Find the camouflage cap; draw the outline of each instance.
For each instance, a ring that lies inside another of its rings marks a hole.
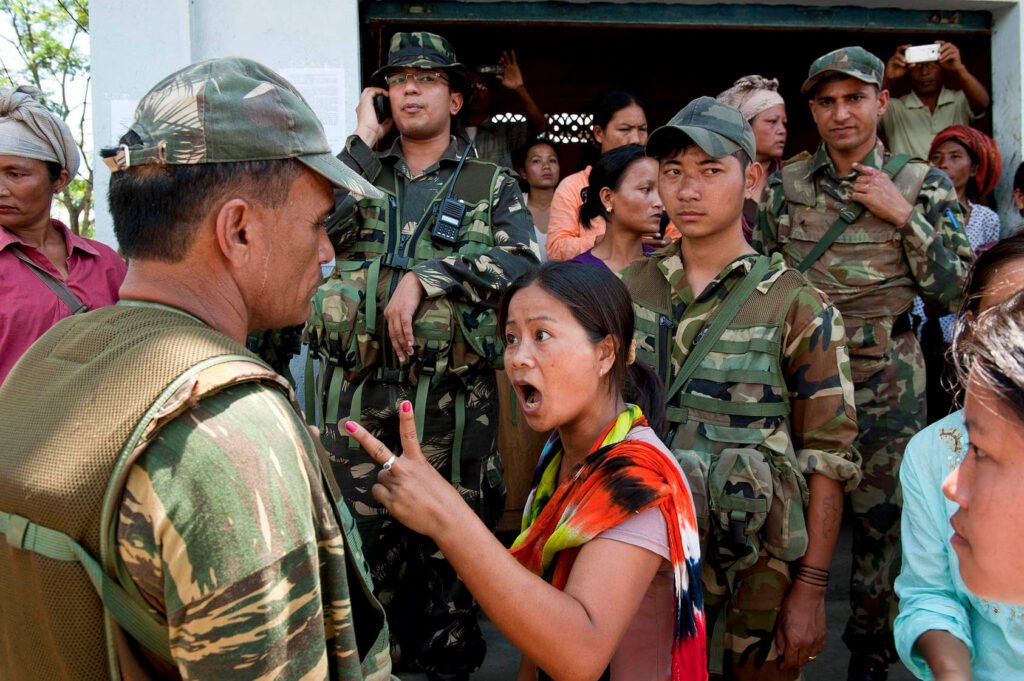
[[[461,89],[469,80],[469,71],[465,65],[458,62],[454,51],[447,39],[437,34],[426,32],[400,32],[393,36],[390,45],[387,63],[372,75],[371,80],[378,85],[383,84],[384,77],[391,71],[407,68],[436,69],[444,71],[450,79],[454,79],[453,85]]]
[[[884,64],[878,57],[858,45],[835,50],[819,58],[812,63],[808,75],[801,88],[801,93],[806,95],[810,93],[821,78],[831,73],[840,73],[881,88],[883,80]]]
[[[742,149],[752,161],[756,158],[756,144],[751,127],[740,111],[711,97],[703,96],[691,101],[666,124],[653,132],[647,142],[646,149],[648,156],[661,157],[674,150],[684,148],[690,140],[713,158],[722,158]]]
[[[286,159],[295,158],[336,186],[368,198],[382,198],[381,192],[333,155],[319,119],[297,90],[281,76],[255,61],[235,57],[208,60],[191,65],[167,77],[151,89],[139,102],[130,130],[141,138],[142,144],[104,149],[101,154],[112,172],[143,165],[184,165]]]

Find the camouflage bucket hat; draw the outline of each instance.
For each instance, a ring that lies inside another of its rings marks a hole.
[[[722,158],[742,149],[752,161],[756,158],[756,145],[751,127],[739,110],[710,97],[704,96],[691,101],[666,124],[653,132],[647,142],[646,149],[648,156],[661,157],[675,149],[679,149],[687,145],[690,140],[713,158]]]
[[[819,58],[812,63],[808,75],[801,88],[801,93],[806,95],[810,93],[821,78],[831,73],[840,73],[881,88],[883,80],[884,64],[878,57],[858,45],[835,50]]]
[[[338,187],[367,198],[382,198],[380,191],[333,155],[320,121],[298,91],[282,77],[259,63],[243,58],[221,58],[195,63],[169,76],[155,86],[140,100],[130,129],[143,140],[140,145],[104,149],[101,154],[112,172],[143,165],[184,165],[286,159],[294,158]]]
[[[385,76],[392,71],[406,68],[437,69],[446,73],[455,86],[460,89],[469,81],[469,72],[466,66],[458,62],[454,51],[447,39],[437,34],[426,32],[400,32],[393,36],[390,45],[387,63],[372,75],[371,80],[376,84],[381,85]]]

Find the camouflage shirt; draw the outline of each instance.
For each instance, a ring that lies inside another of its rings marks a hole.
[[[917,293],[946,309],[955,310],[961,299],[965,277],[974,256],[963,228],[965,220],[952,183],[943,171],[923,167],[919,161],[913,161],[894,180],[914,209],[905,225],[891,225],[865,211],[806,272],[809,281],[832,299],[845,318],[855,376],[876,370],[887,348],[894,318],[909,310]],[[813,156],[804,155],[791,160],[769,179],[766,197],[761,206],[752,241],[754,248],[764,253],[782,252],[790,266],[796,266],[832,223],[849,198],[857,173],[839,177],[823,143]],[[891,158],[880,141],[861,163],[878,169]],[[917,185],[911,178],[924,176],[915,196],[909,195]],[[783,178],[795,176],[788,194]],[[857,371],[862,361],[869,370]]]
[[[427,298],[451,295],[466,301],[496,303],[497,296],[520,274],[540,262],[531,213],[527,209],[517,182],[506,170],[498,175],[491,212],[491,229],[494,247],[485,252],[471,256],[456,254],[418,264],[412,268],[423,286]],[[353,135],[347,140],[345,149],[338,157],[367,178],[376,178],[383,164],[393,165],[397,181],[398,221],[402,236],[407,238],[414,233],[439,191],[448,183],[458,163],[460,145],[454,137],[438,162],[425,169],[421,174],[414,176],[402,154],[400,140],[396,140],[390,150],[378,156],[357,136]],[[331,224],[330,234],[337,248],[343,246],[347,234],[359,226],[360,214],[354,196],[341,194]]]
[[[697,442],[716,450],[744,445],[752,440],[738,433],[758,431],[757,438],[765,447],[782,455],[792,451],[803,475],[822,474],[843,483],[847,490],[855,488],[860,480],[860,458],[853,446],[857,431],[853,393],[841,315],[815,288],[805,285],[799,287],[785,316],[779,338],[751,338],[751,334],[765,333],[760,329],[727,329],[721,340],[738,349],[732,359],[714,351],[705,359],[727,370],[729,361],[779,363],[786,385],[777,387],[786,394],[766,395],[764,385],[739,382],[717,383],[696,375],[683,386],[683,392],[702,394],[717,400],[752,403],[789,399],[789,418],[712,413],[690,408],[691,417],[676,433],[670,445],[673,449],[693,449]],[[680,241],[653,255],[669,283],[671,307],[677,330],[672,341],[666,385],[671,385],[708,322],[731,291],[751,269],[756,257],[744,255],[728,264],[696,297],[686,281]],[[757,288],[763,292],[787,270],[780,256],[773,256],[770,268]],[[651,356],[657,343],[651,337],[636,336],[638,357]],[[750,360],[751,350],[759,348],[771,356]]]
[[[358,680],[391,678],[387,645],[377,645],[381,653],[362,660],[377,633],[387,631],[366,603],[363,585],[351,581],[354,575],[367,574],[352,519],[342,503],[336,510],[324,488],[309,432],[282,393],[267,387],[250,383],[230,387],[206,399],[167,424],[131,468],[120,508],[117,543],[119,555],[143,597],[167,617],[172,654],[182,677],[200,679],[265,678]]]

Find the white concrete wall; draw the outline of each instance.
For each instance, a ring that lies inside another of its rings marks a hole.
[[[1015,169],[1022,160],[1022,150],[1024,146],[1024,113],[1022,109],[1022,75],[1024,71],[1024,43],[1021,38],[1024,27],[1024,14],[1020,4],[994,11],[995,25],[992,44],[992,100],[993,132],[1003,157],[1003,174],[996,191],[999,202],[1002,235],[1013,233],[1022,222],[1022,218],[1012,207],[1012,182]]]
[[[332,147],[339,149],[346,133],[355,127],[354,110],[360,90],[360,31],[357,0],[183,0],[92,0],[90,6],[93,88],[93,129],[96,149],[113,144],[131,120],[131,105],[162,77],[196,60],[237,54],[259,60],[294,81],[324,121]],[[760,0],[766,4],[885,6],[906,9],[936,9],[991,10],[995,20],[992,48],[993,78],[993,127],[1004,158],[1004,176],[998,192],[1004,206],[1008,200],[1013,171],[1022,159],[1024,120],[1022,113],[1022,75],[1024,71],[1024,15],[1017,0]],[[96,238],[110,244],[116,244],[105,200],[109,173],[96,157]],[[1022,221],[1013,211],[1003,209],[1004,230],[1010,230]],[[712,4],[711,0],[663,0],[680,4]],[[746,0],[712,0],[718,2],[750,2]]]
[[[261,62],[283,74],[299,87],[324,122],[332,147],[340,149],[346,135],[355,125],[354,111],[360,91],[358,8],[356,0],[294,0],[286,3],[279,0],[94,0],[90,7],[93,89],[93,128],[96,151],[96,239],[116,246],[106,201],[109,173],[97,154],[101,147],[112,146],[130,123],[135,102],[163,77],[193,62],[222,56],[245,56]]]

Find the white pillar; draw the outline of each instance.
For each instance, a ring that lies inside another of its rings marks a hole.
[[[243,56],[263,63],[294,82],[323,121],[332,147],[339,151],[347,134],[355,128],[355,110],[360,91],[359,28],[357,0],[293,0],[283,3],[278,0],[103,0],[92,3],[90,11],[93,85],[93,130],[95,143],[96,239],[116,246],[106,200],[109,172],[98,157],[99,148],[113,145],[131,121],[135,102],[162,78],[189,64],[214,57]]]
[[[109,171],[99,157],[99,149],[114,145],[127,128],[134,110],[134,104],[153,84],[190,61],[190,0],[104,0],[92,3],[90,11],[91,67],[93,95],[93,113],[92,117],[94,149],[95,238],[116,248],[116,241],[107,205],[106,193],[109,183]]]
[[[1022,113],[1022,74],[1024,70],[1024,46],[1021,41],[1024,28],[1024,14],[1019,3],[1010,7],[993,11],[994,27],[992,42],[992,102],[993,130],[1003,158],[1003,174],[997,189],[1000,216],[1003,235],[1011,234],[1024,220],[1012,206],[1012,182],[1015,169],[1022,160],[1022,142],[1024,138],[1024,117]]]

